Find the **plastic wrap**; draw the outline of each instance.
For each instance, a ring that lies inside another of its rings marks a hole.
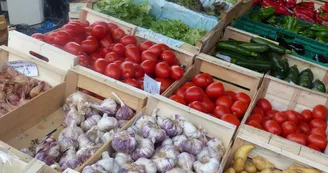
[[[8,150],[2,146],[0,146],[0,173],[15,173],[20,172],[24,169],[27,164],[28,163],[26,163],[10,152]]]

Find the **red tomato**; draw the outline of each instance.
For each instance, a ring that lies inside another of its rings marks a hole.
[[[186,101],[181,97],[176,95],[172,95],[170,98],[170,99],[175,101],[184,105],[186,105]]]
[[[91,35],[87,37],[86,40],[92,40],[98,42],[97,38],[93,36],[92,37]]]
[[[215,107],[215,106],[211,100],[207,99],[205,99],[205,96],[202,102],[203,106],[205,107],[207,111],[205,112],[209,112],[207,113],[212,112],[213,112],[213,111]]]
[[[74,30],[76,34],[77,32],[77,35],[80,35],[85,33],[86,31],[85,26],[79,21],[76,21],[68,23],[74,25],[75,29]]]
[[[271,120],[271,119],[265,116],[262,116],[262,124],[261,122],[262,126],[266,121]]]
[[[220,96],[220,97],[216,99],[215,104],[216,106],[220,105],[227,106],[229,108],[231,107],[233,103],[231,99],[229,97],[225,96]]]
[[[180,97],[184,98],[184,93],[186,89],[182,88],[178,88],[180,89],[176,90],[174,94]]]
[[[105,69],[108,64],[108,63],[105,59],[101,58],[97,59],[94,63],[93,62],[92,69],[100,73],[104,73]]]
[[[91,35],[99,39],[104,38],[102,37],[106,37],[105,36],[107,32],[106,33],[106,28],[104,26],[100,25],[97,25],[93,27],[91,33]]]
[[[295,133],[297,128],[294,122],[288,121],[284,122],[281,126],[282,130],[282,135],[285,137],[289,135],[290,134]]]
[[[206,73],[203,73],[195,75],[192,79],[192,82],[197,86],[202,88],[206,88],[208,86],[212,83],[214,82],[213,77]],[[220,95],[223,95],[224,91],[223,89],[223,93],[220,93]],[[208,95],[210,96],[209,93]],[[217,93],[216,95],[218,95]]]
[[[187,88],[184,94],[184,99],[189,103],[193,102],[194,101],[202,101],[204,96],[204,92],[203,91],[200,87],[194,86]]]
[[[257,107],[253,108],[251,115],[252,114],[258,114],[262,116],[264,116],[264,112],[262,108],[258,107]]]
[[[168,64],[167,66],[167,64],[163,62],[160,62],[156,64],[155,69],[155,75],[160,78],[169,78],[170,76],[170,68]]]
[[[88,67],[90,63],[90,58],[88,56],[84,55],[78,55],[79,63],[79,65],[81,65],[85,67]]]
[[[137,79],[137,80],[140,85],[140,87],[143,91],[144,89],[144,77],[140,78]]]
[[[243,92],[239,92],[238,94],[237,92],[233,99],[233,101],[237,101],[237,100],[245,102],[248,106],[249,105],[251,101],[251,99],[247,94]]]
[[[278,112],[280,111],[274,110],[269,110],[271,111],[267,111],[265,114],[265,116],[266,116],[271,119],[273,119],[274,115]]]
[[[175,64],[176,60],[177,60],[175,55],[172,51],[168,50],[164,51],[161,55],[161,57],[160,55],[162,61],[168,62],[169,65],[171,65]]]
[[[245,102],[239,101],[235,101],[232,105],[230,109],[232,114],[236,115],[239,118],[243,117],[243,116],[247,110],[248,106]]]
[[[86,20],[81,23],[81,24],[86,27],[87,27],[91,24]]]
[[[102,21],[98,21],[94,22],[91,26],[93,28],[97,25],[103,26],[105,30],[105,32],[108,32],[109,30],[107,23]]]
[[[277,112],[277,114],[276,112],[272,119],[272,120],[276,121],[280,126],[283,122],[287,121],[287,117],[282,113],[281,112]]]
[[[311,129],[310,129],[309,125],[305,122],[299,122],[298,127],[300,128],[301,132],[307,135],[310,134]]]
[[[216,83],[212,83],[207,86],[205,91],[207,95],[211,98],[217,98],[223,95],[225,91],[224,92],[224,87],[222,83],[220,82],[214,82]],[[196,75],[195,81],[199,84],[198,85],[195,83],[198,87],[199,85],[201,80],[205,79],[201,76],[196,77],[198,75]],[[203,81],[205,82],[202,82],[202,86],[204,86],[208,84],[203,83],[208,81]],[[193,82],[194,80],[194,79],[193,77]],[[203,74],[205,74],[204,72]],[[206,78],[205,80],[207,80]]]
[[[257,105],[255,105],[263,109],[264,113],[265,112],[272,110],[272,107],[270,102],[266,99],[264,98],[262,98],[257,101]]]
[[[305,134],[301,134],[294,133],[290,134],[285,138],[287,139],[294,142],[298,143],[302,145],[305,145],[306,147],[307,138]]]
[[[312,112],[314,120],[315,119],[319,119],[326,120],[327,116],[327,111],[325,106],[323,105],[318,105],[316,106],[315,106]]]
[[[315,119],[311,120],[309,124],[310,126],[310,128],[317,128],[315,127],[322,128],[325,132],[327,128],[327,126],[326,122],[321,119]]]
[[[308,122],[312,120],[313,117],[312,114],[311,110],[307,109],[305,111],[304,109],[301,113],[301,114],[303,120]]]
[[[111,34],[107,34],[107,35],[100,39],[99,42],[100,47],[105,48],[103,47],[108,47],[113,44],[113,41],[111,37]]]
[[[81,55],[83,51],[81,46],[79,44],[72,42],[70,42],[66,44],[63,49],[67,52],[71,53],[75,55]]]
[[[222,116],[226,114],[231,114],[230,110],[229,108],[225,106],[219,105],[220,106],[216,106],[213,111],[213,113],[217,118],[221,119]]]
[[[238,127],[240,124],[240,123],[239,119],[235,116],[231,114],[226,114],[221,117],[222,120],[234,125]]]
[[[327,136],[325,132],[322,128],[313,128],[310,132],[310,134],[318,134],[324,136],[322,137],[326,137]]]
[[[157,56],[157,55],[152,52],[148,51],[143,51],[141,54],[141,60],[142,62],[146,60],[152,60],[156,62],[158,61]]]
[[[120,43],[117,43],[113,46],[112,51],[114,52],[119,56],[121,57],[125,55],[125,49],[124,45]]]
[[[122,60],[118,60],[113,63],[117,65],[120,67],[123,62]]]
[[[93,27],[85,27],[85,29],[86,33],[84,33],[88,36],[91,36],[92,28]]]
[[[273,134],[281,136],[280,135],[282,130],[277,122],[276,122],[272,120],[269,120],[265,122],[263,126],[264,130],[265,130]]]
[[[142,70],[143,68],[144,73],[146,73],[148,75],[153,73],[155,69],[155,62],[151,60],[146,60],[142,62],[141,65]]]
[[[125,47],[125,58],[129,58],[130,59],[134,62],[136,63],[140,63],[141,61],[140,53],[138,49],[135,45],[131,45],[131,44]]]
[[[182,67],[175,65],[174,65],[170,67],[170,77],[175,80],[179,80],[183,77],[184,71]]]
[[[119,66],[113,63],[109,64],[108,64],[105,69],[104,74],[105,75],[114,79],[118,80],[120,78],[121,74],[121,72]]]
[[[143,42],[139,44],[139,48],[140,52],[141,52],[148,50],[151,46],[155,45],[153,43],[149,41],[144,41],[146,42]]]
[[[36,33],[31,36],[31,37],[39,40],[44,41],[44,35],[41,33]]]
[[[322,151],[326,148],[327,144],[327,142],[326,138],[321,135],[317,134],[310,134],[307,138],[307,140],[308,144],[312,144],[316,146]]]
[[[262,129],[262,128],[261,124],[256,121],[250,121],[247,123],[246,124],[255,128]]]
[[[61,46],[62,46],[69,42],[70,40],[71,42],[71,37],[69,33],[65,31],[58,31],[54,34],[53,43]]]
[[[90,64],[93,64],[97,59],[102,58],[104,57],[100,54],[101,53],[95,52],[91,54],[90,55]]]
[[[113,33],[116,28],[118,28],[118,26],[116,24],[112,23],[108,23],[107,25],[110,32]]]
[[[140,78],[144,77],[144,72],[142,67],[138,64],[134,64],[135,66],[135,78]]]
[[[112,38],[113,38],[115,42],[119,42],[120,39],[124,36],[125,36],[125,34],[124,30],[120,29],[121,28],[116,28],[112,33]]]
[[[231,91],[226,91],[225,90],[224,95],[227,96],[232,100],[233,100],[233,99],[236,94],[235,92]]]
[[[126,79],[122,80],[124,81],[121,81],[127,84],[137,88],[140,88],[140,84],[137,80],[130,78]]]
[[[110,63],[114,62],[120,59],[116,53],[112,52],[111,52],[107,54],[106,55],[104,58],[106,60]]]
[[[289,121],[291,121],[295,123],[296,124],[298,124],[299,121],[298,116],[299,113],[293,110],[288,110],[284,112],[284,113]]]
[[[187,82],[185,83],[180,87],[186,89],[192,86],[197,86],[193,83],[191,82]]]
[[[71,42],[74,42],[81,45],[81,41],[76,37],[72,37],[71,40]],[[58,46],[60,46],[59,44]]]
[[[262,123],[262,119],[263,119],[261,115],[257,114],[253,114],[250,116],[249,117],[247,120],[247,122],[254,121],[259,123],[260,125]]]
[[[133,78],[135,74],[135,67],[133,63],[128,61],[126,61],[122,63],[120,69],[121,67],[121,75],[123,79]]]
[[[74,24],[69,23],[65,25],[64,25],[61,29],[65,31],[71,35],[72,36],[76,36],[79,34],[75,31],[76,27]]]
[[[161,82],[160,93],[162,94],[169,86],[173,84],[174,81],[171,79],[157,78],[155,78],[156,81]]]
[[[313,144],[309,144],[308,147],[314,150],[321,152],[319,148],[315,145]]]
[[[156,44],[148,48],[148,50],[154,53],[158,56],[159,56],[166,50],[170,50],[170,49],[167,45],[163,44]]]
[[[203,102],[198,101],[194,101],[190,103],[189,102],[188,106],[201,112],[206,113],[207,113],[207,111],[203,104],[201,103]]]
[[[92,53],[96,51],[98,47],[98,42],[93,40],[85,40],[81,42],[81,46],[84,52],[88,54]]]
[[[124,36],[120,39],[120,43],[121,43],[125,46],[130,44],[137,45],[137,41],[135,37],[130,35],[126,35]]]
[[[112,51],[112,48],[108,47],[104,48],[101,48],[100,50],[100,54],[104,57],[106,57],[104,56]]]
[[[44,40],[46,43],[53,44],[53,40],[55,36],[55,33],[53,32],[49,32],[51,33],[47,33],[44,37]]]

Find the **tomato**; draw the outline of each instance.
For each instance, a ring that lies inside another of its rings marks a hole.
[[[283,122],[287,121],[287,117],[282,113],[281,112],[277,112],[277,114],[276,112],[272,119],[272,120],[276,121],[280,126]]]
[[[222,120],[234,125],[238,127],[240,124],[240,123],[239,119],[235,116],[231,114],[226,114],[221,117]]]
[[[98,25],[102,26],[103,27],[104,27],[106,34],[109,30],[108,25],[106,22],[101,21],[97,21],[92,24],[91,25],[92,29],[93,28]]]
[[[235,92],[231,91],[226,91],[225,90],[224,95],[228,97],[232,100],[233,100],[233,99],[236,94]]]
[[[91,35],[87,37],[86,40],[92,40],[98,42],[97,38],[93,36],[92,37]]]
[[[170,68],[168,64],[167,66],[167,64],[163,62],[160,62],[156,64],[155,69],[155,75],[160,78],[169,78],[170,76]]]
[[[143,42],[139,44],[139,48],[140,52],[142,52],[148,50],[151,46],[155,45],[150,41],[147,41]]]
[[[117,60],[114,62],[112,62],[120,67],[123,62],[122,60]]]
[[[296,124],[298,124],[299,120],[298,117],[299,113],[293,110],[287,110],[289,111],[285,111],[285,113],[284,113],[289,121],[292,121]]]
[[[258,100],[256,106],[257,106],[263,109],[264,113],[265,112],[272,110],[272,108],[271,104],[267,99],[263,98],[262,98]]]
[[[173,84],[174,81],[171,79],[157,78],[155,78],[155,80],[161,83],[160,91],[161,95],[169,86]]]
[[[262,108],[258,107],[257,107],[253,108],[251,115],[252,114],[258,114],[262,116],[264,116],[264,112]]]
[[[171,65],[175,64],[176,60],[176,56],[175,55],[172,51],[168,50],[167,50],[163,52],[160,57],[162,61],[165,61],[169,63],[169,65]]]
[[[74,27],[74,31],[77,35],[84,34],[86,31],[85,26],[79,21],[76,21],[68,23],[74,25],[75,29]]]
[[[326,122],[321,119],[315,119],[311,120],[309,124],[310,126],[310,128],[317,128],[315,127],[322,128],[325,132],[327,128],[327,126]]]
[[[125,36],[125,34],[124,30],[120,29],[121,28],[116,28],[112,33],[112,38],[113,38],[115,42],[119,42],[120,39],[124,36]]]
[[[81,46],[84,52],[88,54],[92,53],[96,51],[98,47],[98,43],[97,41],[89,40],[85,40],[81,42]]]
[[[143,69],[144,73],[146,73],[148,75],[153,73],[155,69],[155,62],[150,60],[145,60],[147,61],[143,61],[141,64],[141,68]]]
[[[204,113],[208,113],[206,109],[202,103],[203,102],[197,101],[196,101],[189,103],[188,106],[199,111]]]
[[[81,24],[86,27],[87,27],[91,24],[86,20],[81,23]]]
[[[129,44],[131,45],[127,45],[125,48],[125,58],[129,58],[130,59],[134,62],[136,63],[140,63],[141,61],[140,53],[138,49],[135,45]]]
[[[248,106],[245,102],[241,101],[235,101],[230,108],[232,114],[236,115],[239,119],[240,118],[244,115],[247,110]]]
[[[221,96],[216,99],[215,104],[216,106],[220,105],[227,106],[229,109],[233,103],[231,99],[229,97],[225,96]]]
[[[305,122],[299,122],[298,127],[300,128],[301,132],[307,135],[310,134],[311,129],[310,129],[309,125]]]
[[[237,100],[245,102],[248,106],[249,105],[251,101],[251,99],[247,94],[243,92],[239,92],[238,94],[237,92],[233,98],[233,101],[237,101]]]
[[[97,59],[102,58],[104,57],[100,54],[101,53],[95,52],[91,54],[90,55],[90,64],[93,64]]]
[[[120,43],[117,43],[113,46],[112,51],[114,52],[119,56],[121,57],[125,55],[125,49],[124,45]]]
[[[261,115],[257,114],[253,114],[250,116],[249,117],[247,120],[247,122],[254,121],[258,122],[260,125],[262,123],[262,119],[263,119]]]
[[[107,54],[106,54],[104,58],[106,60],[110,63],[115,62],[115,61],[120,59],[116,53],[112,52],[111,52]]]
[[[219,105],[220,106],[216,106],[213,111],[213,113],[217,118],[221,119],[222,116],[226,114],[231,114],[230,110],[229,108],[225,106]]]
[[[84,55],[78,55],[79,63],[79,65],[81,65],[85,67],[88,67],[90,63],[90,58],[88,56]]]
[[[92,28],[91,35],[99,39],[104,38],[102,37],[106,37],[105,36],[107,32],[106,33],[106,28],[104,26],[100,25],[96,25]]]
[[[316,146],[322,151],[326,148],[327,144],[327,142],[326,138],[318,134],[310,134],[307,138],[307,140],[308,144],[312,144]]]
[[[103,48],[106,47],[108,47],[113,44],[113,41],[111,37],[111,34],[107,34],[107,35],[100,39],[99,42],[99,46]]]
[[[97,59],[94,63],[93,62],[92,69],[100,73],[104,73],[105,69],[108,64],[108,63],[105,59],[101,58]]]
[[[170,67],[170,77],[175,80],[179,80],[183,77],[184,71],[182,67],[175,65],[174,65]]]
[[[262,116],[262,124],[261,122],[262,126],[266,121],[271,120],[271,119],[265,116]]]
[[[193,83],[191,82],[187,82],[185,83],[180,87],[186,89],[192,86],[197,86]]]
[[[322,137],[326,137],[327,136],[325,132],[322,128],[313,128],[312,130],[311,128],[310,134],[318,134],[324,136]]]
[[[92,28],[93,27],[85,27],[85,32],[86,30],[85,34],[88,36],[91,36]]]
[[[130,78],[126,79],[122,80],[124,81],[121,81],[127,84],[137,88],[140,88],[140,84],[137,80]]]
[[[106,57],[104,56],[112,51],[112,48],[108,47],[104,48],[101,48],[100,50],[100,54],[104,57]]]
[[[186,101],[181,97],[176,95],[171,95],[173,96],[169,97],[170,99],[175,101],[184,105],[186,105]]]
[[[272,120],[270,120],[266,121],[263,125],[264,130],[265,130],[273,134],[280,136],[282,130],[277,122],[276,122]]]
[[[190,103],[194,101],[202,101],[204,97],[204,93],[202,89],[201,88],[196,86],[192,86],[192,87],[187,88],[185,92],[184,93],[184,99],[189,103]]]
[[[140,78],[138,78],[137,81],[139,82],[140,86],[141,89],[144,90],[144,77]]]
[[[104,71],[104,75],[105,75],[114,79],[118,80],[120,78],[121,74],[121,72],[119,66],[113,63],[109,64],[108,64],[105,69]]]
[[[319,148],[315,145],[314,144],[310,144],[306,147],[308,147],[314,150],[321,152]]]
[[[289,135],[290,134],[295,133],[297,128],[294,122],[288,121],[284,122],[281,126],[282,130],[282,135],[285,137]]]
[[[69,24],[64,25],[61,29],[65,31],[71,35],[72,36],[77,36],[78,34],[75,30],[76,28],[74,24],[73,24],[67,23]]]
[[[71,40],[71,42],[74,42],[81,45],[81,41],[76,37],[72,37]],[[58,46],[59,46],[59,45],[58,44]]]
[[[256,121],[250,121],[247,123],[246,124],[255,128],[262,129],[262,128],[261,124]]]
[[[158,61],[157,55],[152,52],[148,51],[143,51],[141,54],[141,60],[142,62],[146,60],[152,60],[156,62]]]
[[[54,35],[52,43],[62,46],[69,42],[70,40],[71,42],[71,37],[69,33],[65,31],[57,31]]]
[[[148,48],[148,50],[154,53],[158,56],[160,56],[164,51],[169,50],[171,49],[166,45],[164,44],[156,44]]]
[[[44,41],[44,35],[41,33],[36,33],[31,36],[31,37],[39,40]]]
[[[290,134],[285,138],[287,139],[294,142],[298,143],[302,145],[305,145],[306,147],[307,138],[305,134],[301,134],[294,133]]]
[[[133,63],[128,61],[126,61],[122,63],[120,67],[121,69],[121,75],[123,79],[133,78],[135,74],[135,67]]]
[[[81,46],[79,44],[72,42],[70,42],[66,44],[63,49],[67,52],[71,53],[75,55],[81,55],[83,51]]]
[[[144,72],[142,67],[138,64],[134,64],[135,66],[135,78],[140,78],[144,77]]]
[[[118,26],[116,24],[112,23],[108,23],[107,25],[110,32],[113,33],[116,28],[118,28]]]
[[[214,82],[216,83],[212,83],[207,86],[205,91],[207,95],[211,98],[219,98],[217,97],[223,96],[224,92],[224,87],[222,83],[220,82]],[[199,84],[200,80],[202,80],[203,77],[196,77],[197,75],[194,77],[199,78],[194,80]],[[202,86],[204,86],[203,84]]]
[[[51,33],[46,33],[48,34],[44,35],[44,40],[46,43],[53,44],[53,40],[55,36],[55,33],[53,32],[49,32]]]
[[[316,106],[315,106],[312,112],[313,116],[313,118],[318,119],[326,120],[327,116],[327,111],[325,106],[323,105],[318,105]]]
[[[207,111],[206,112],[208,113],[213,112],[213,111],[215,107],[214,103],[210,100],[209,99],[205,99],[205,96],[202,102],[203,106],[205,107]]]
[[[126,46],[127,45],[131,44],[136,45],[137,45],[137,41],[135,37],[130,35],[126,35],[122,37],[119,41],[121,43]]]
[[[301,113],[301,114],[303,120],[308,122],[312,120],[313,117],[312,114],[311,110],[307,109],[305,111],[304,109]]]
[[[202,88],[206,88],[208,86],[212,83],[214,82],[213,77],[206,73],[196,74],[192,79],[192,82],[197,86]],[[214,95],[223,95],[224,91],[223,89],[222,93],[216,94]],[[209,94],[208,95],[211,97]]]

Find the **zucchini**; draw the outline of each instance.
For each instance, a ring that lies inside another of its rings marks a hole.
[[[238,46],[240,46],[245,48],[253,52],[259,53],[268,51],[269,50],[269,46],[257,43],[243,43]]]
[[[312,86],[313,86],[312,90],[321,92],[326,93],[326,87],[324,83],[318,79],[317,79],[313,82]]]
[[[275,70],[284,72],[284,73],[286,72],[284,66],[284,64],[280,58],[277,54],[273,52],[269,52],[268,55],[268,56],[271,61],[273,65]]]
[[[312,82],[309,77],[310,76],[304,75],[300,76],[299,75],[298,85],[299,85],[306,88],[311,89],[312,87]]]
[[[282,59],[281,61],[283,64],[285,75],[287,74],[289,68],[289,64],[287,59]]]
[[[262,71],[266,72],[271,70],[273,69],[273,65],[269,62],[265,61],[253,60],[238,60],[234,63],[237,65],[250,69],[257,71]]]
[[[257,56],[257,53],[250,51],[240,46],[233,43],[225,42],[218,42],[217,44],[217,48],[223,50],[231,51],[237,53],[241,55],[250,56]]]
[[[304,75],[308,75],[311,81],[313,81],[314,77],[313,72],[312,73],[311,69],[308,68],[304,70],[300,73],[300,76]]]
[[[272,51],[279,54],[284,54],[291,53],[291,51],[284,48],[274,43],[264,39],[257,37],[253,37],[252,39],[251,37],[251,42],[256,43],[263,44],[269,46]]]
[[[298,81],[299,71],[296,65],[295,65],[291,67],[290,67],[288,72],[287,75],[287,76],[284,80],[290,83],[291,82],[295,84],[297,84]]]
[[[257,57],[254,57],[244,56],[234,52],[222,50],[219,50],[217,53],[225,55],[231,57],[238,59],[244,59],[253,60]]]

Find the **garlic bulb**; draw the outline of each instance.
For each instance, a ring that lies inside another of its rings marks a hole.
[[[97,164],[101,165],[106,171],[114,173],[118,173],[119,169],[119,166],[117,162],[112,158],[110,158],[108,151],[106,151],[102,153],[102,159],[97,162]]]
[[[57,160],[59,158],[60,154],[60,147],[56,140],[53,136],[47,136],[42,139],[40,144],[36,147],[36,152],[37,154],[42,152],[46,155],[50,157],[55,160]]]
[[[171,169],[172,170],[165,172],[168,173],[188,173],[186,171],[180,168],[175,168]]]
[[[135,161],[135,164],[142,166],[144,166],[146,173],[155,173],[157,172],[157,168],[155,163],[151,160],[144,158],[139,158],[139,159]]]
[[[88,112],[90,111],[90,106],[84,94],[80,92],[75,92],[67,98],[65,103],[63,107],[64,111],[65,111],[69,110],[71,106],[76,106],[77,110],[78,111],[80,115],[84,115]]]
[[[173,145],[173,141],[170,137],[166,136],[166,138],[162,141],[161,146],[168,145]]]
[[[60,142],[63,138],[67,137],[65,138],[70,138],[76,140],[77,140],[77,139],[80,135],[84,133],[82,129],[78,127],[75,123],[70,123],[70,124],[67,128],[63,129],[63,130],[59,135],[58,141],[59,140]]]
[[[112,95],[120,102],[120,106],[121,106],[117,111],[115,115],[115,117],[119,120],[128,120],[132,119],[132,118],[134,115],[134,113],[132,109],[125,105],[125,104],[121,98],[119,97],[118,96],[115,92],[112,92]]]
[[[197,139],[192,138],[188,138],[190,139],[184,140],[180,143],[180,147],[182,150],[183,151],[187,152],[191,154],[195,155],[201,151],[203,147],[204,146],[202,142]]]
[[[88,159],[95,154],[95,153],[99,148],[101,146],[97,145],[93,147],[88,147],[80,148],[77,152],[76,154],[79,159],[81,162],[85,162]]]
[[[107,114],[111,115],[115,115],[115,114],[117,111],[117,105],[116,101],[110,98],[106,98],[105,101],[104,99],[100,105],[98,104],[91,104],[91,107],[100,111]]]
[[[222,140],[215,138],[210,139],[207,143],[207,146],[210,146],[214,148],[218,154],[222,158],[225,152],[225,148],[223,143]]]
[[[172,137],[182,134],[183,130],[181,126],[180,127],[179,122],[169,118],[166,118],[162,119],[158,117],[157,119],[157,123],[166,133],[169,137]]]
[[[145,122],[143,126],[141,131],[143,136],[144,137],[150,139],[153,143],[157,143],[163,141],[166,136],[166,135],[165,131],[158,126],[158,125],[151,122]]]
[[[198,160],[192,164],[196,172],[207,173],[217,173],[219,171],[220,163],[216,158],[203,157],[202,159]]]
[[[65,117],[62,123],[63,126],[65,127],[69,126],[70,123],[75,122],[77,126],[78,125],[82,122],[83,122],[85,118],[84,116],[79,114],[75,106],[71,105],[70,108],[70,110]]]
[[[181,148],[181,143],[186,140],[187,140],[187,137],[184,135],[178,135],[180,136],[175,136],[173,139],[172,137],[173,145],[177,147],[180,152],[183,151],[182,146]]]
[[[48,155],[44,152],[40,152],[36,154],[35,158],[45,163],[49,166],[55,164],[56,162],[56,160]]]
[[[82,173],[107,173],[107,171],[100,165],[96,163],[97,164],[92,164],[94,165],[84,167],[84,170],[83,168]]]
[[[135,124],[136,127],[141,130],[144,124],[144,123],[148,122],[152,122],[152,123],[156,124],[156,113],[157,113],[159,109],[157,108],[152,111],[152,115],[148,116],[149,115],[142,116],[138,119],[137,120]]]
[[[188,153],[184,152],[180,154],[177,157],[177,164],[178,166],[186,171],[192,171],[193,165],[193,164],[195,161],[195,157],[192,155]]]
[[[189,121],[183,121],[182,126],[183,124],[183,132],[185,136],[194,138],[199,138],[201,135],[201,131],[193,124]]]
[[[79,148],[91,147],[95,146],[95,143],[91,142],[88,138],[86,134],[81,134],[78,138],[77,140],[79,144]]]
[[[118,152],[120,153],[116,153],[115,157],[115,161],[117,162],[120,167],[121,167],[125,164],[129,163],[133,163],[131,162],[133,161],[130,155],[128,154],[122,153]]]
[[[104,143],[102,137],[103,139],[103,137],[105,133],[99,130],[97,132],[97,137],[95,141],[96,144],[103,144]]]
[[[100,130],[104,132],[108,131],[117,127],[118,123],[117,119],[113,117],[108,117],[108,115],[106,112],[101,119],[99,120],[101,121],[98,121],[97,125],[99,129]]]
[[[36,156],[35,155],[31,150],[27,148],[22,148],[24,149],[20,149],[20,151],[32,157]]]
[[[137,143],[133,133],[129,132],[125,130],[114,134],[111,145],[115,151],[116,150],[118,152],[129,153],[133,151],[136,147]]]
[[[131,155],[134,161],[135,160],[136,160],[140,158],[150,158],[152,155],[154,151],[154,144],[148,139],[140,139],[142,140],[137,140],[137,146],[135,150],[131,153]]]
[[[115,131],[114,129],[110,131],[103,134],[103,136],[101,138],[102,142],[105,143],[109,141],[114,135],[116,133],[116,129]]]
[[[78,144],[77,140],[76,140],[69,138],[64,137],[63,139],[58,141],[58,143],[60,147],[60,151],[63,152],[72,147],[76,149],[78,148]]]
[[[81,122],[81,127],[83,130],[85,132],[89,130],[94,126],[97,125],[98,122],[101,118],[101,116],[96,114],[97,115],[93,115],[85,120],[86,121]]]
[[[145,167],[140,165],[137,165],[136,163],[132,163],[130,164],[126,164],[121,167],[119,171],[119,173],[146,173]]]
[[[206,146],[208,147],[204,147],[197,155],[197,160],[199,160],[203,158],[204,157],[217,158],[215,159],[221,160],[221,158],[222,156],[218,154],[216,150],[212,147],[210,146]]]
[[[94,143],[95,143],[95,142],[98,137],[98,130],[99,132],[98,126],[94,126],[86,132],[86,135],[89,140]]]
[[[72,148],[69,148],[61,158],[59,162],[59,164],[62,170],[64,170],[68,168],[74,169],[78,167],[78,166],[82,164],[79,159],[78,159],[76,155],[75,148],[71,147]]]
[[[175,167],[175,166],[177,159],[177,155],[179,155],[179,153],[175,146],[171,145],[167,145],[160,147],[156,152],[152,159],[155,163],[159,172],[165,172],[170,170]]]

